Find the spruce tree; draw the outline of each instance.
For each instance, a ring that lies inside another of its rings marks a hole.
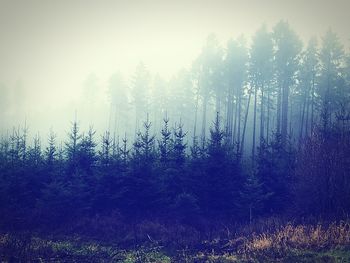
[[[207,148],[207,156],[205,159],[205,178],[203,178],[201,193],[201,204],[208,216],[219,216],[228,215],[232,213],[234,205],[234,199],[233,190],[234,184],[238,177],[237,170],[233,162],[232,156],[229,156],[229,152],[225,143],[225,134],[221,127],[221,124],[219,114],[217,113],[215,121],[210,129],[210,136]]]
[[[172,143],[171,132],[169,129],[168,125],[169,121],[169,119],[167,116],[163,119],[164,125],[161,131],[161,140],[158,142],[160,154],[160,162],[164,164],[164,165],[168,165],[168,163],[170,159]]]
[[[186,132],[183,131],[183,126],[181,122],[180,120],[180,122],[177,126],[174,131],[174,135],[173,152],[173,158],[176,166],[182,166],[184,163],[186,159],[186,155],[185,150],[186,152],[187,145],[184,141],[184,139],[186,136]]]
[[[242,211],[243,215],[249,214],[249,222],[251,223],[253,219],[259,215],[262,212],[264,204],[268,199],[271,195],[271,193],[266,192],[260,180],[254,173],[250,173],[246,178],[242,188],[239,193],[240,197],[239,203],[237,204]]]
[[[56,135],[52,132],[54,131],[50,131],[50,133],[48,141],[48,145],[46,148],[45,153],[45,157],[47,165],[50,167],[53,165],[57,157],[56,139]]]

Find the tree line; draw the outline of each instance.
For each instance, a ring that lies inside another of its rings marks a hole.
[[[327,127],[336,117],[336,111],[341,107],[348,108],[350,72],[349,65],[349,57],[338,37],[332,30],[328,30],[319,40],[313,36],[305,46],[297,34],[286,21],[280,21],[270,31],[265,24],[259,28],[251,40],[250,46],[243,36],[228,41],[226,47],[222,46],[214,34],[208,37],[205,44],[189,70],[182,70],[168,82],[156,75],[153,79],[142,62],[137,68],[129,83],[125,82],[120,74],[113,75],[109,81],[108,88],[111,105],[111,127],[118,127],[117,134],[126,130],[129,136],[138,131],[142,125],[142,120],[146,118],[145,113],[149,113],[149,118],[153,122],[154,132],[161,128],[161,120],[166,112],[173,122],[181,119],[190,136],[205,140],[208,134],[211,121],[215,118],[215,113],[220,112],[226,133],[230,134],[230,142],[236,143],[241,153],[247,156],[255,156],[257,148],[264,141],[268,141],[273,133],[280,133],[284,142],[290,136],[299,142],[312,134],[315,124],[322,120]],[[129,124],[125,124],[125,119],[129,119]]]
[[[284,140],[280,134],[274,134],[268,142],[264,141],[259,147],[254,166],[242,158],[236,144],[230,144],[231,136],[225,132],[219,113],[211,125],[209,137],[204,144],[196,141],[189,147],[185,141],[186,134],[181,123],[174,127],[169,127],[169,118],[164,118],[159,140],[151,132],[151,124],[149,120],[144,121],[142,131],[138,133],[130,148],[126,137],[119,141],[106,132],[100,141],[98,148],[93,128],[86,133],[81,133],[77,122],[73,122],[71,130],[65,143],[58,146],[53,133],[49,137],[47,146],[42,150],[40,138],[36,137],[32,146],[27,146],[27,130],[14,130],[10,138],[1,140],[0,157],[0,179],[1,221],[2,227],[7,228],[40,224],[48,226],[67,223],[78,218],[119,213],[128,220],[136,221],[148,218],[175,219],[185,223],[195,224],[200,219],[245,221],[271,215],[343,217],[350,211],[350,181],[348,174],[350,167],[350,137],[349,122],[339,117],[326,131],[321,124],[314,131],[313,136],[304,141],[298,149],[288,138]]]
[[[165,83],[157,77],[158,89],[149,97],[149,75],[144,66],[139,66],[131,84],[131,102],[135,111],[135,123],[123,137],[111,129],[98,138],[94,129],[81,133],[78,122],[74,121],[64,143],[59,143],[52,131],[44,148],[38,135],[29,144],[27,127],[16,129],[8,136],[2,138],[0,148],[0,222],[3,227],[15,227],[33,225],[47,226],[68,223],[77,218],[106,214],[118,213],[128,220],[134,221],[150,218],[178,220],[185,223],[196,224],[202,219],[215,220],[251,221],[261,216],[278,215],[298,217],[328,217],[343,218],[350,211],[350,135],[349,131],[350,60],[336,35],[331,31],[326,32],[320,49],[315,38],[311,39],[306,48],[302,49],[302,42],[286,21],[280,21],[270,33],[265,25],[257,31],[248,50],[243,38],[230,41],[226,49],[222,49],[214,35],[209,36],[206,44],[190,72],[182,72],[174,92],[168,95]],[[115,123],[129,119],[128,104],[120,76],[114,75],[110,82],[111,110]]]

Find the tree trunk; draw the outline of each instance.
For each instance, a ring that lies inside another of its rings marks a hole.
[[[313,131],[314,123],[314,91],[315,83],[314,85],[315,81],[315,76],[313,76],[312,86],[311,93],[311,114],[310,133],[314,132]]]
[[[270,117],[270,93],[271,92],[267,91],[267,113],[266,128],[266,140],[267,144],[269,140],[269,133]]]
[[[261,145],[264,138],[264,105],[265,107],[264,102],[264,88],[262,83],[261,88],[261,99],[260,116],[260,145]]]
[[[302,107],[301,108],[301,118],[300,125],[299,142],[299,146],[303,137],[304,124],[305,114],[307,95],[306,91],[304,94],[303,103]]]
[[[236,141],[236,137],[237,123],[238,107],[238,99],[237,90],[235,96],[234,100],[235,102],[235,103],[234,107],[235,105],[234,120],[234,124],[233,131],[232,142],[235,142]]]
[[[243,128],[242,135],[242,139],[240,147],[240,156],[242,156],[244,147],[244,143],[245,137],[246,127],[247,121],[250,105],[252,91],[249,92],[249,93],[247,106],[245,115]]]
[[[238,121],[237,134],[237,138],[236,140],[238,145],[237,146],[238,153],[240,150],[240,145],[241,129],[241,107],[242,99],[242,95],[241,86],[238,91],[239,96],[238,99]]]
[[[255,146],[256,124],[256,118],[257,102],[257,85],[255,85],[254,103],[254,108],[253,125],[253,132],[252,149],[252,161],[254,165],[255,155]]]
[[[232,130],[233,112],[233,97],[232,90],[229,86],[228,96],[227,107],[227,115],[226,119],[227,125],[226,130],[227,128],[227,134],[230,144],[232,141]]]
[[[202,143],[204,144],[206,136],[206,121],[207,107],[207,103],[208,99],[207,96],[209,95],[205,94],[204,96],[203,103],[203,110],[202,127],[202,135],[200,136],[202,136],[201,140],[202,138]]]
[[[199,89],[198,89],[196,98],[195,111],[194,127],[193,130],[193,139],[194,141],[196,136],[197,120],[198,111],[199,95]]]
[[[282,85],[280,82],[279,89],[277,96],[277,106],[276,111],[277,109],[276,124],[276,128],[277,134],[280,134],[281,132],[281,105],[282,89]]]
[[[310,88],[311,90],[310,85],[307,93],[306,106],[306,114],[305,125],[305,129],[304,136],[306,137],[308,136],[309,128],[309,116],[310,100]]]
[[[289,86],[285,83],[282,94],[282,109],[281,128],[281,136],[282,144],[284,145],[286,141],[287,137],[288,121],[288,106],[289,90]]]

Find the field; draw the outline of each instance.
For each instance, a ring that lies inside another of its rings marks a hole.
[[[77,235],[63,236],[56,238],[52,236],[41,236],[29,233],[3,233],[0,237],[0,256],[1,262],[123,262],[127,263],[140,262],[251,262],[350,262],[350,223],[345,221],[328,224],[297,224],[287,223],[279,226],[270,224],[241,227],[235,234],[225,233],[232,238],[224,237],[223,233],[216,233],[217,237],[210,240],[202,240],[195,244],[191,239],[183,240],[182,247],[176,242],[170,244],[166,239],[171,237],[163,236],[163,240],[153,240],[151,236],[145,233],[145,240],[139,240],[139,244],[127,245],[108,240],[89,238]]]

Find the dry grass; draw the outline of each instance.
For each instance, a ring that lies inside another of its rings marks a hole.
[[[231,227],[230,234],[224,234],[220,231],[213,234],[214,238],[204,241],[200,239],[197,232],[183,226],[166,227],[158,222],[144,222],[135,228],[136,233],[140,246],[123,249],[114,241],[101,241],[90,239],[81,239],[80,235],[58,239],[38,237],[30,234],[17,235],[9,234],[0,234],[0,262],[7,262],[19,260],[29,261],[34,260],[75,260],[97,262],[107,262],[112,259],[118,262],[257,262],[350,262],[350,221],[343,221],[331,224],[297,225],[290,223],[282,225],[275,221],[266,220],[253,225],[243,226],[235,231]],[[123,237],[126,242],[134,237],[127,238]],[[171,238],[178,241],[170,242]],[[183,241],[181,236],[187,236]],[[342,260],[333,260],[338,257]],[[304,261],[305,257],[309,261]]]
[[[303,250],[322,251],[340,248],[346,249],[350,247],[350,222],[341,221],[340,223],[333,223],[326,226],[319,224],[314,226],[312,225],[296,225],[288,224],[270,233],[263,233],[258,235],[254,234],[246,239],[244,243],[239,248],[237,252],[245,258],[255,258],[263,256],[267,257],[271,256],[276,257],[284,257],[292,251]]]
[[[337,223],[327,224],[315,224],[297,225],[290,223],[284,224],[272,219],[252,225],[243,227],[232,233],[231,239],[226,239],[219,236],[203,242],[199,251],[188,251],[178,258],[180,259],[173,262],[269,262],[336,262],[350,262],[350,221],[342,221]]]

